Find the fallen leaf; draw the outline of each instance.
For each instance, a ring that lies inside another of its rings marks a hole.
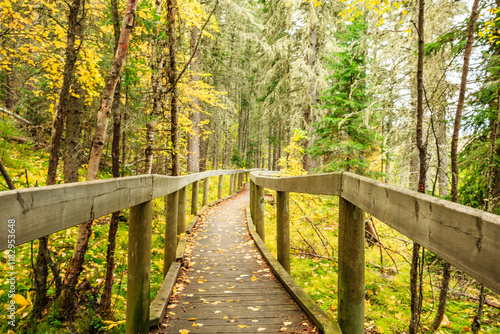
[[[283,322],[284,326],[288,326],[292,324],[292,322],[284,322],[284,324]]]
[[[256,275],[252,276],[251,281],[255,281],[258,279],[254,276]]]
[[[228,319],[228,316],[224,316],[223,319]]]
[[[192,321],[196,321],[196,318],[190,318],[187,320]]]
[[[178,333],[183,334],[187,334],[190,332],[185,329],[182,329],[178,331],[180,332]]]
[[[444,314],[443,319],[441,323],[441,326],[448,327],[452,325],[452,323],[451,323],[446,315],[447,314]]]
[[[243,328],[248,327],[245,325],[238,325],[238,327]]]
[[[259,330],[257,331],[263,331],[267,329],[262,327],[257,329]]]

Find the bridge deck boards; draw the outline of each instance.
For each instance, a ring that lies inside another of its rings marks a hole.
[[[244,191],[231,199],[212,208],[199,223],[189,238],[186,254],[187,254],[188,270],[183,270],[178,280],[167,310],[167,316],[156,333],[313,333],[317,333],[311,322],[281,285],[260,255],[246,229],[244,209],[248,204],[248,191]]]

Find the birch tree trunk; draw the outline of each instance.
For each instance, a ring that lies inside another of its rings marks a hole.
[[[120,76],[120,73],[124,63],[128,49],[131,34],[135,18],[135,11],[137,6],[138,0],[128,0],[126,11],[123,21],[118,47],[101,96],[100,107],[97,116],[97,124],[92,143],[86,178],[88,182],[97,179],[97,174],[102,153],[106,137],[107,126],[112,105],[115,88]],[[92,221],[79,225],[77,240],[75,247],[63,285],[60,304],[60,315],[66,318],[70,317],[75,308],[76,304],[75,289],[79,276],[83,269],[84,256],[88,248],[88,243],[92,230]]]
[[[118,228],[120,211],[112,213],[108,235],[108,245],[106,257],[106,276],[100,304],[101,308],[104,313],[109,315],[111,311],[112,290],[114,279],[115,259],[116,235]],[[112,173],[114,178],[120,177],[120,160],[121,114],[121,80],[119,77],[114,93],[112,106],[113,124],[112,155]],[[120,36],[120,25],[117,0],[111,0],[111,8],[115,39],[114,53],[118,49]]]

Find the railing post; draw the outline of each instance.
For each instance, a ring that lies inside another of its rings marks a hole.
[[[151,257],[152,217],[152,201],[148,201],[130,208],[130,215],[128,253],[127,303],[126,316],[126,334],[149,333],[149,319],[150,289]]]
[[[261,239],[265,242],[265,218],[264,214],[265,206],[264,191],[264,187],[259,186],[255,184],[254,210],[254,222],[256,230]]]
[[[197,215],[198,213],[198,206],[199,186],[199,181],[196,181],[192,183],[192,193],[191,210],[191,214],[193,215]]]
[[[338,321],[343,333],[361,334],[364,333],[365,277],[365,231],[364,212],[359,208],[341,197],[340,196],[339,225],[339,232],[338,243],[339,247],[338,264]]]
[[[290,273],[290,240],[289,217],[289,193],[282,191],[277,191],[276,209],[277,229],[277,258],[280,263],[287,272]]]
[[[204,206],[208,205],[208,195],[209,189],[210,179],[208,176],[204,181],[203,189],[203,193],[202,206]]]
[[[254,221],[255,217],[255,184],[254,182],[250,180],[250,204],[249,202],[250,210],[250,214],[253,221]]]
[[[218,199],[220,200],[222,199],[223,191],[223,175],[219,175],[218,182]]]
[[[243,183],[243,173],[239,173],[238,176],[238,189],[239,191],[242,187]]]
[[[230,177],[229,193],[229,197],[230,196],[233,194],[234,180],[234,174],[231,174]]]
[[[186,216],[187,194],[187,187],[182,187],[178,192],[178,221],[177,234],[179,235],[186,232]]]
[[[164,253],[164,259],[163,276],[166,276],[171,264],[175,261],[176,257],[177,239],[178,213],[178,191],[165,195],[165,215],[166,219]]]

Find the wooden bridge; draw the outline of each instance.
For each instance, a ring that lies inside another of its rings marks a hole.
[[[191,267],[193,275],[186,278],[209,288],[187,287],[181,297],[199,306],[189,309],[203,317],[203,326],[198,326],[196,316],[184,320],[180,317],[167,317],[163,332],[178,331],[189,324],[189,332],[257,332],[262,328],[278,332],[282,327],[313,323],[323,333],[363,333],[364,317],[364,212],[368,213],[430,250],[494,291],[500,294],[500,220],[498,216],[426,195],[399,188],[350,173],[334,173],[294,177],[275,177],[262,172],[246,170],[208,171],[207,172],[177,177],[149,175],[0,192],[0,224],[7,231],[8,220],[16,220],[16,241],[17,245],[54,233],[116,211],[130,208],[128,256],[128,280],[126,321],[126,333],[149,333],[150,327],[163,321],[170,292],[180,269],[186,239],[177,237],[186,231],[191,232],[192,224],[186,227],[186,186],[193,184],[192,213],[197,214],[199,181],[218,176],[218,197],[222,200],[222,175],[230,175],[230,196],[243,187],[243,178],[250,176],[249,216],[246,220],[241,211],[232,213],[235,218],[223,225],[217,225],[217,217],[227,216],[222,205],[215,208],[211,215],[213,222],[204,221],[197,229],[199,240],[197,254],[190,254],[202,268]],[[290,257],[288,203],[289,192],[340,196],[338,272],[338,324],[331,321],[289,277]],[[165,196],[165,221],[165,248],[164,270],[165,280],[155,300],[150,302],[152,199]],[[264,188],[276,190],[278,260],[274,259],[265,246],[264,211]],[[272,270],[298,304],[292,301],[271,275]],[[8,248],[7,232],[0,235],[0,251]],[[226,274],[233,277],[234,285],[224,286],[228,281],[216,278]],[[233,269],[242,263],[251,270],[247,273]],[[209,238],[219,248],[211,249],[202,241]],[[243,234],[246,227],[241,225],[245,220],[248,224],[248,230],[253,240]],[[204,204],[208,196],[208,182],[204,182]],[[245,206],[245,193],[241,193],[238,206]],[[223,237],[232,234],[240,237],[229,239]],[[265,265],[260,256],[264,257],[271,267]],[[230,299],[240,305],[228,305]],[[228,244],[228,240],[238,240],[232,245]],[[262,254],[255,253],[255,244]],[[213,257],[225,253],[231,256]],[[214,303],[218,309],[208,307]]]

